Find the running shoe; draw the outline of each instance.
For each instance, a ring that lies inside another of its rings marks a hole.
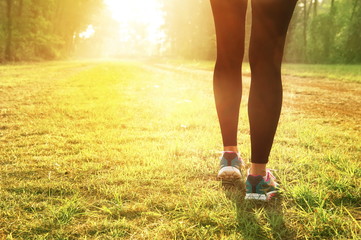
[[[257,176],[248,174],[246,182],[246,194],[245,199],[248,200],[258,200],[267,201],[269,200],[277,194],[279,187],[278,183],[275,181],[276,179],[273,175],[269,169],[267,169],[267,172],[265,177],[264,177],[260,175]]]
[[[241,178],[242,177],[241,168],[244,164],[242,160],[237,152],[229,151],[224,151],[222,156],[220,160],[220,169],[217,176],[218,179],[223,180],[229,181]]]

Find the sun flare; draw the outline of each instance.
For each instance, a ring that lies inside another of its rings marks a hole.
[[[133,33],[140,30],[135,28],[140,25],[143,29],[142,30],[145,34],[145,40],[151,43],[156,44],[160,43],[164,37],[164,33],[161,28],[164,23],[163,12],[162,12],[160,3],[156,0],[105,0],[105,2],[109,8],[112,14],[113,19],[119,22],[119,33],[121,41],[131,41],[135,37],[139,39],[140,37],[136,35]]]

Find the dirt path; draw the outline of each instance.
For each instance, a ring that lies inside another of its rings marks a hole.
[[[284,110],[292,111],[301,114],[324,119],[324,123],[347,126],[349,130],[361,131],[361,83],[347,82],[315,78],[305,78],[286,75],[283,77],[284,93]],[[189,74],[199,74],[201,78],[211,79],[212,75],[212,71],[208,70],[190,68],[182,66],[178,67],[170,64],[156,64],[145,67],[154,71],[175,72]],[[250,79],[250,75],[244,75],[244,95],[248,94]]]
[[[344,123],[346,122],[354,126],[352,128],[360,130],[361,108],[361,84],[322,79],[308,78],[302,78],[290,76],[285,76],[284,81],[286,86],[285,91],[288,91],[294,94],[294,101],[292,101],[293,107],[300,109],[306,113],[332,120],[336,120],[336,123]]]

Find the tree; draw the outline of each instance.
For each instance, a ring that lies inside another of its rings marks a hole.
[[[8,61],[33,60],[39,60],[43,59],[48,60],[54,59],[65,56],[69,56],[74,48],[74,37],[81,31],[85,29],[98,9],[103,9],[103,0],[6,0],[0,0],[0,7],[4,6],[5,10],[0,13],[0,18],[5,23],[0,30],[0,50],[3,49],[0,53],[0,59],[4,59]]]
[[[6,0],[6,21],[7,19],[6,28],[6,33],[5,52],[5,60],[10,61],[12,60],[12,51],[11,47],[12,39],[12,27],[13,21],[12,12],[13,4],[12,0]]]
[[[177,0],[163,0],[163,9],[165,12],[165,23],[164,28],[167,35],[168,49],[168,55],[180,57],[193,58],[199,58],[208,59],[213,57],[215,52],[215,43],[214,26],[209,0],[185,0],[181,1]]]

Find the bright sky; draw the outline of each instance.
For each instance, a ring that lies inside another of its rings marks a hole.
[[[95,32],[93,25],[88,25],[87,29],[83,32],[79,34],[79,37],[82,38],[89,38],[93,36]]]
[[[154,44],[160,42],[164,38],[164,34],[160,28],[164,22],[163,16],[163,12],[161,10],[159,2],[156,0],[104,0],[107,5],[108,5],[114,19],[120,23],[120,27],[119,32],[121,41],[126,41],[130,40],[131,34],[134,30],[132,24],[137,23],[145,26],[147,35],[147,40]]]

